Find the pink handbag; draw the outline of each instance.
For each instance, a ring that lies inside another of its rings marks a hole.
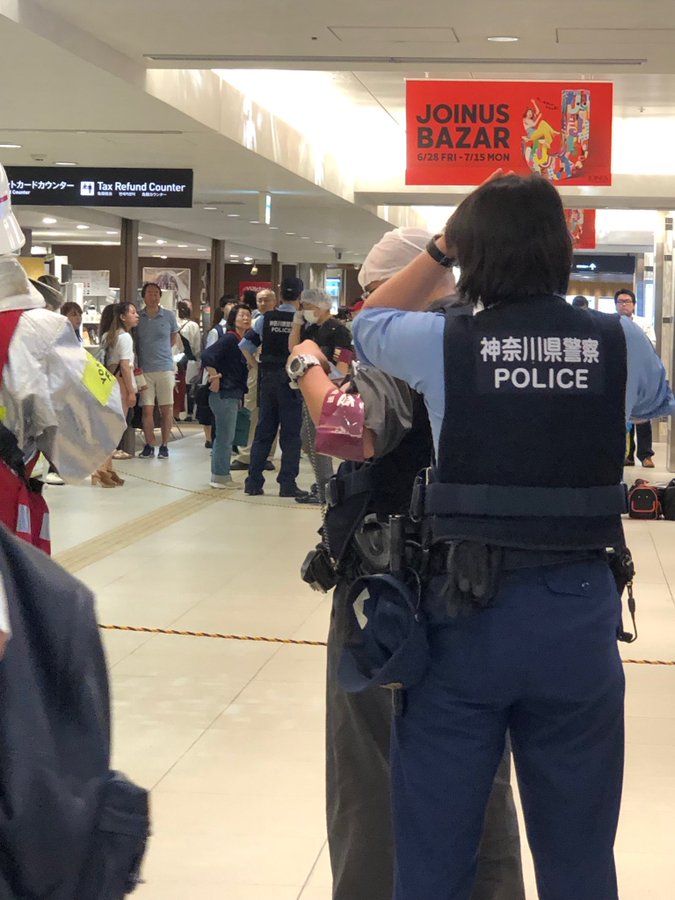
[[[316,437],[315,446],[318,453],[347,460],[360,461],[364,460],[364,435],[365,419],[364,404],[359,394],[351,394],[335,389],[327,395],[324,401],[318,426],[316,428]]]

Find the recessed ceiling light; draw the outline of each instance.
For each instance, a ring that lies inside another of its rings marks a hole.
[[[99,245],[106,246],[115,246],[115,243],[111,241],[98,241]]]
[[[251,262],[253,258],[249,256],[245,256],[244,259],[245,262]]]
[[[143,240],[143,236],[141,235],[138,236],[138,241],[142,241]]]
[[[78,165],[76,162],[66,161],[58,161],[54,163],[55,166],[66,167],[75,167]]]
[[[186,248],[190,245],[186,244],[178,244],[177,246],[182,249]]]
[[[158,245],[162,245],[167,244],[167,241],[163,239],[156,239],[156,241],[155,241]]]
[[[213,206],[204,206],[203,209],[207,211],[216,211],[217,209],[217,207]]]
[[[105,234],[106,233],[108,235],[117,235],[117,231],[115,230],[106,230]]]
[[[240,217],[240,214],[233,213],[229,213],[228,215],[227,213],[227,217],[235,218]]]
[[[301,236],[301,239],[304,240],[308,240],[311,239],[307,236]]]
[[[250,224],[260,224],[259,220],[250,220]]]
[[[75,227],[79,230],[89,230],[90,228],[90,226],[83,224],[79,224]]]
[[[200,248],[202,247],[196,249],[198,249],[198,252],[207,252],[207,248]]]
[[[0,143],[0,148],[3,149],[21,149],[22,147],[23,146],[15,143]]]
[[[316,243],[314,244],[322,244],[325,242],[318,240],[314,242]]]
[[[279,230],[279,227],[277,226],[269,226],[270,228],[270,230]]]
[[[515,36],[501,36],[490,36],[486,39],[491,42],[506,43],[516,42],[520,39]]]
[[[239,259],[239,254],[231,254],[230,253],[229,258],[234,259]]]
[[[45,217],[42,219],[42,223],[46,225],[51,225],[56,224],[58,220],[56,218],[52,217]]]
[[[291,232],[286,232],[285,234],[288,236],[293,236],[297,233]]]

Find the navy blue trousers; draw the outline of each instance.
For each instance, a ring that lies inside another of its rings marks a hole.
[[[621,605],[607,564],[595,561],[508,572],[492,608],[431,628],[431,664],[425,679],[409,692],[405,713],[396,720],[392,748],[392,774],[396,864],[394,900],[468,900],[471,894],[486,806],[509,729],[530,846],[534,857],[539,900],[618,900],[613,848],[621,799],[624,733],[623,718],[624,676],[616,641]]]
[[[259,385],[259,419],[250,453],[249,474],[245,481],[245,488],[262,488],[264,484],[263,471],[278,431],[281,451],[281,465],[277,480],[281,487],[290,489],[295,485],[298,474],[301,450],[302,398],[300,391],[291,389],[285,370],[270,370],[261,369]]]

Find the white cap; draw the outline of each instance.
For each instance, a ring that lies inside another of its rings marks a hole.
[[[12,211],[11,198],[8,179],[4,167],[0,164],[0,256],[5,256],[18,252],[25,242],[25,237]]]
[[[431,232],[420,228],[406,227],[389,231],[373,246],[362,265],[358,275],[358,281],[362,288],[366,288],[370,284],[390,278],[418,256],[433,236]]]
[[[315,289],[303,289],[300,299],[301,303],[308,304],[321,308],[330,309],[332,305],[332,300],[323,290]]]

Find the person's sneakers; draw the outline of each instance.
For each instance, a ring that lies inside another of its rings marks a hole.
[[[44,479],[44,483],[52,485],[64,485],[65,483],[61,476],[56,472],[49,472]]]
[[[158,459],[169,459],[169,451],[167,445],[160,445],[158,453]]]
[[[303,495],[297,495],[295,499],[297,503],[305,505],[321,505],[321,501],[318,494],[304,492]]]
[[[237,488],[238,484],[230,477],[220,481],[211,481],[210,484],[211,488],[216,489],[230,489]]]
[[[138,456],[141,458],[154,458],[155,453],[155,449],[153,446],[146,443],[143,449]]]
[[[249,471],[249,465],[242,462],[238,460],[233,460],[230,464],[230,471]]]
[[[635,462],[633,458],[626,457],[624,461],[624,467],[635,466]]]
[[[653,468],[656,466],[655,465],[652,458],[647,458],[642,461],[642,467],[649,468]]]
[[[268,459],[265,463],[264,468],[263,466],[264,471],[275,471],[276,469],[275,465],[269,460]]]
[[[213,445],[213,442],[211,441],[205,441],[204,447],[207,449],[212,449]]]
[[[117,450],[112,453],[112,458],[116,460],[128,460],[133,458],[133,454],[127,452],[122,450]]]
[[[294,498],[296,499],[300,497],[310,496],[310,494],[306,491],[301,490],[297,485],[293,485],[289,487],[280,487],[279,496],[285,498]]]

